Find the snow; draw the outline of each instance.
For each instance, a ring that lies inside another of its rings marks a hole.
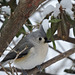
[[[72,9],[72,4],[71,0],[62,0],[60,4],[61,5],[63,6],[61,7],[68,9],[66,8]]]
[[[46,7],[43,12],[44,17],[46,17],[46,15],[52,12],[53,10],[54,12],[54,7],[51,5],[50,5]]]
[[[60,11],[59,9],[61,5],[66,12],[66,14],[67,12],[69,16],[70,14],[71,19],[74,20],[74,15],[73,17],[74,14],[72,10],[72,4],[71,0],[62,0],[59,5],[59,3],[56,3],[56,7],[52,6],[54,5],[49,5],[44,9],[42,13],[44,14],[41,16],[45,16],[44,17],[53,11],[54,11],[53,14],[55,18],[59,15]]]
[[[0,23],[0,28],[1,28],[3,24],[2,23],[1,21]]]
[[[65,10],[65,12],[71,17],[72,20],[74,20],[74,14],[72,10],[72,3],[71,0],[63,0],[59,3],[56,0],[52,0],[51,3],[48,4],[49,5],[43,6],[40,10],[31,16],[29,19],[30,19],[31,22],[34,22],[32,24],[34,23],[34,24],[40,23],[47,15],[50,14],[51,12],[53,12],[54,17],[57,18],[58,15],[59,15],[60,12],[59,7],[60,8],[60,5],[62,5],[63,10]],[[38,14],[36,15],[36,14]],[[55,1],[55,2],[54,1]],[[32,21],[33,20],[33,21]],[[36,22],[36,23],[35,23]]]
[[[42,15],[38,12],[36,12],[30,17],[29,18],[30,22],[31,20],[32,25],[36,25],[40,23],[43,19],[41,16]]]
[[[27,29],[26,25],[23,25],[24,28],[27,34],[28,33],[30,32],[28,28]]]
[[[59,13],[60,13],[58,7],[60,7],[56,5],[58,5],[56,0],[55,4],[54,1],[51,1],[48,5],[44,6],[44,8],[41,15],[42,15],[44,19],[46,16],[52,12],[53,12],[54,17],[57,17]]]
[[[75,4],[75,0],[71,0],[73,4]]]
[[[52,1],[48,4],[40,9],[38,9],[40,10],[36,12],[31,16],[29,18],[30,22],[31,20],[32,25],[36,25],[42,21],[46,16],[47,15],[53,11],[57,2],[57,0],[54,0]],[[49,11],[48,9],[49,7]],[[54,5],[54,6],[53,7],[53,5]]]
[[[0,19],[3,21],[5,21],[4,16],[2,15],[0,15]]]
[[[60,4],[58,3],[57,2],[56,7],[54,10],[53,14],[55,18],[59,15],[60,11],[59,12]]]
[[[47,33],[47,31],[49,27],[49,20],[48,19],[44,19],[42,23],[43,28],[46,33]]]
[[[20,0],[16,0],[16,4],[18,5],[19,1]]]
[[[72,10],[68,9],[65,10],[68,15],[70,15],[70,17],[73,21],[74,19],[74,14]]]
[[[71,19],[74,20],[74,15],[73,17],[74,14],[72,10],[72,4],[71,0],[62,0],[60,4],[61,5],[63,5],[61,6],[65,9],[66,13],[68,13],[69,16],[70,14]]]
[[[9,6],[3,6],[1,9],[2,11],[9,15],[11,14],[11,10]]]
[[[11,0],[6,0],[8,2]]]

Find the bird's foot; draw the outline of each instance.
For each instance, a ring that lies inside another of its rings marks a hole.
[[[28,75],[26,71],[24,70],[22,70],[22,75]]]
[[[42,66],[41,65],[37,65],[38,70],[41,72],[42,72]]]

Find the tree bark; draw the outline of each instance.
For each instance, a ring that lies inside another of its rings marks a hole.
[[[34,12],[41,2],[42,4],[42,2],[46,0],[20,0],[19,4],[16,8],[14,12],[12,13],[10,18],[7,23],[1,31],[0,34],[0,57],[8,45],[7,44],[8,42],[9,44],[12,40],[14,36],[15,36],[22,26],[33,12]]]

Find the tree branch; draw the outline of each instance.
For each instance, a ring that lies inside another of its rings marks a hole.
[[[49,47],[53,49],[55,51],[61,54],[63,52],[58,51],[60,50],[55,49],[51,46],[49,44]],[[70,57],[66,57],[69,59],[74,62],[74,60]]]
[[[16,8],[14,12],[11,16],[7,23],[1,31],[0,35],[1,33],[0,40],[0,55],[2,55],[2,54],[6,48],[7,46],[7,42],[10,43],[14,36],[15,36],[22,26],[33,12],[35,11],[39,4],[43,2],[44,1],[46,0],[20,0],[19,4]]]
[[[7,75],[10,75],[7,71],[2,65],[0,62],[0,66],[2,67],[3,71],[5,71]]]
[[[75,38],[68,37],[67,40],[60,38],[62,37],[60,37],[56,35],[58,34],[54,35],[54,39],[57,40],[61,40],[69,42],[75,44]]]

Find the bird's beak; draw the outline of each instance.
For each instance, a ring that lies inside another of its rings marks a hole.
[[[52,41],[50,40],[48,40],[45,36],[44,40],[45,38],[45,43],[48,43]]]

